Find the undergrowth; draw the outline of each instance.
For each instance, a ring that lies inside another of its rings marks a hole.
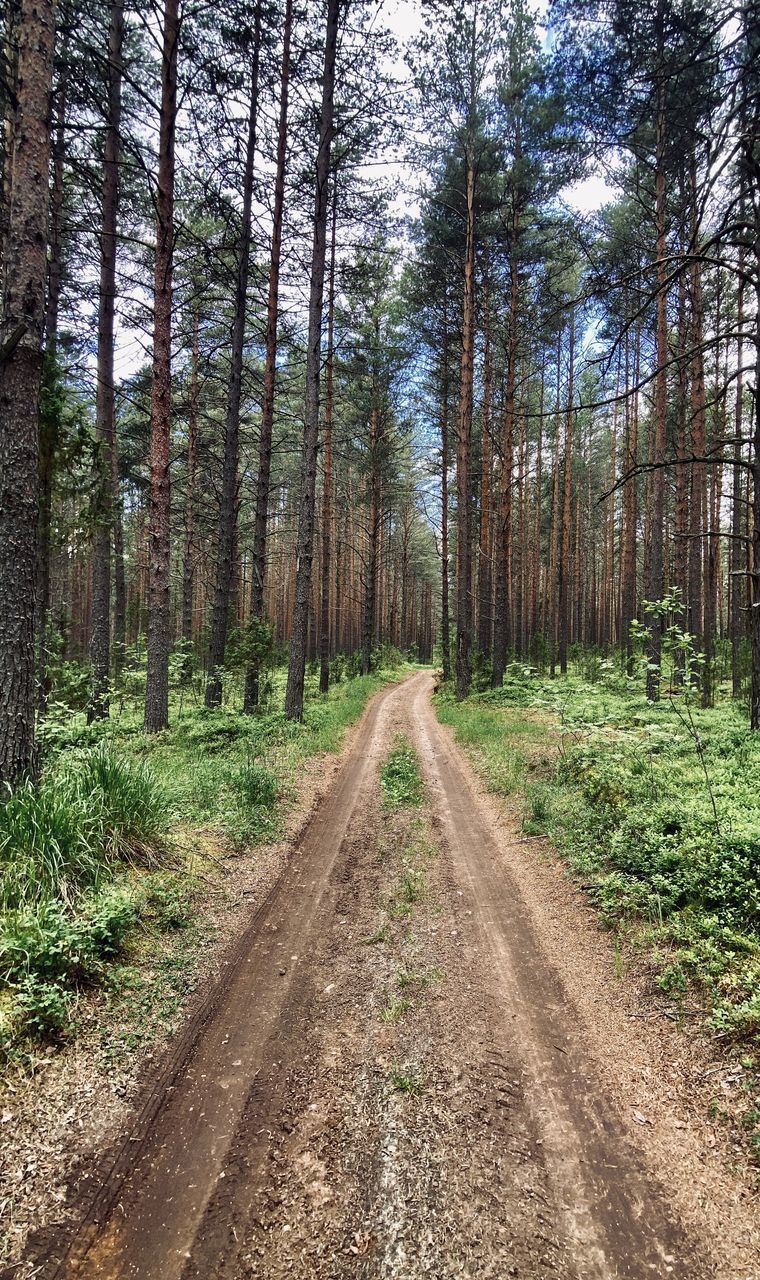
[[[424,798],[424,786],[419,770],[417,758],[414,749],[404,735],[398,735],[392,749],[381,770],[380,779],[382,799],[385,807],[392,810],[419,806]]]
[[[439,719],[451,725],[495,793],[524,795],[524,828],[527,835],[546,834],[567,860],[596,905],[606,926],[618,928],[650,954],[658,985],[681,1009],[701,1012],[714,1034],[760,1044],[760,752],[760,736],[747,729],[745,712],[727,699],[708,711],[691,705],[678,690],[653,704],[611,663],[600,662],[595,682],[571,676],[550,681],[521,666],[511,668],[504,689],[476,694],[459,704],[446,689],[437,698]]]
[[[341,679],[326,697],[317,697],[312,672],[303,724],[293,724],[275,707],[284,686],[282,672],[270,675],[270,705],[253,717],[228,709],[206,711],[198,689],[173,693],[169,731],[154,736],[143,733],[139,696],[113,698],[111,718],[87,726],[83,710],[55,701],[40,735],[45,757],[41,780],[23,783],[0,803],[0,1057],[23,1061],[27,1042],[66,1038],[76,1027],[78,1002],[88,989],[109,984],[115,961],[125,973],[141,934],[186,928],[198,911],[199,885],[192,860],[199,836],[214,836],[233,851],[274,839],[281,831],[285,810],[295,795],[294,778],[303,761],[314,754],[339,750],[345,729],[359,717],[370,695],[397,672],[386,669],[372,676]]]

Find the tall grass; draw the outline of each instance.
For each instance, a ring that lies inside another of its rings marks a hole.
[[[96,887],[113,862],[157,861],[165,849],[164,839],[167,823],[167,801],[148,765],[115,756],[102,744],[71,762],[59,765],[38,784],[24,782],[0,806],[0,910],[6,911],[54,899],[71,906],[80,894]]]

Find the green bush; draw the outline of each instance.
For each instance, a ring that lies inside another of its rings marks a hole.
[[[0,933],[0,981],[17,986],[29,977],[44,982],[57,982],[75,986],[94,980],[102,970],[103,962],[117,954],[127,933],[137,923],[139,912],[134,892],[121,888],[114,888],[80,902],[76,915],[59,902],[47,901],[33,907],[25,905],[3,917]]]

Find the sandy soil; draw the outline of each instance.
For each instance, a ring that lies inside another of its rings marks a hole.
[[[221,1280],[299,1278],[560,1277],[631,1280],[666,1276],[760,1280],[753,1206],[742,1184],[716,1159],[706,1159],[699,1122],[688,1110],[679,1058],[648,1024],[633,1019],[612,973],[607,943],[563,876],[520,841],[513,823],[482,794],[465,760],[431,712],[431,677],[423,672],[375,697],[329,790],[230,957],[210,998],[166,1054],[112,1148],[97,1164],[33,1259],[45,1276]],[[426,779],[429,799],[423,810],[390,814],[379,805],[378,770],[399,730],[415,741]]]

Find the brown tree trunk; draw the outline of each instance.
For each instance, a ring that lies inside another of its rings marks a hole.
[[[443,681],[448,682],[451,678],[450,625],[449,580],[449,517],[448,510],[449,431],[449,340],[446,307],[444,302],[441,360],[441,414],[440,418],[441,440],[441,644]]]
[[[290,720],[301,720],[303,712],[307,636],[313,553],[320,395],[321,338],[329,195],[330,152],[334,131],[334,93],[337,38],[341,6],[339,0],[328,0],[319,141],[316,168],[316,183],[310,289],[306,379],[307,387],[301,474],[297,544],[296,592],[284,713]]]
[[[465,253],[460,403],[457,428],[457,622],[456,697],[461,700],[469,694],[471,677],[471,650],[472,628],[470,481],[472,421],[473,414],[475,274],[475,174],[472,138],[468,142],[466,158],[466,240]]]
[[[558,613],[557,600],[560,547],[560,492],[561,488],[560,471],[561,445],[561,376],[562,332],[560,328],[557,340],[557,353],[554,445],[552,467],[552,495],[549,558],[544,606],[544,625],[549,627],[550,673],[553,677],[556,673],[557,640],[558,636]]]
[[[174,217],[175,141],[177,106],[177,62],[179,29],[178,0],[165,0],[163,18],[158,186],[156,194],[156,232],[150,458],[149,583],[145,727],[149,733],[168,728],[170,624],[170,490],[172,285]]]
[[[492,468],[491,425],[492,376],[489,271],[489,264],[486,256],[483,271],[483,302],[484,330],[481,477],[481,497],[478,575],[479,597],[478,622],[478,646],[481,654],[485,659],[491,656],[493,621],[491,564],[492,560],[492,509],[491,490]]]
[[[284,23],[276,166],[274,190],[273,220],[268,290],[264,380],[259,447],[259,462],[256,488],[252,566],[251,621],[260,621],[264,618],[267,547],[267,527],[270,493],[279,309],[279,287],[287,150],[287,131],[292,21],[292,0],[287,0]],[[253,662],[246,669],[243,711],[251,714],[259,702],[259,662]]]
[[[191,375],[186,466],[186,484],[182,598],[181,635],[187,646],[187,660],[185,664],[185,677],[190,673],[190,648],[193,638],[193,614],[195,587],[195,553],[196,476],[198,447],[198,377],[199,355],[199,322],[197,306],[194,312],[191,360]]]
[[[362,651],[362,675],[369,675],[371,668],[372,645],[377,636],[377,602],[382,516],[382,479],[380,453],[381,421],[379,399],[379,372],[377,366],[379,355],[379,321],[375,320],[375,357],[372,382],[372,399],[369,453],[370,457],[369,496],[368,551],[365,572],[363,610]]]
[[[55,10],[50,0],[22,0],[18,26],[18,64],[11,158],[12,177],[6,248],[7,267],[0,332],[0,617],[0,781],[13,785],[34,767],[36,553],[38,512],[38,415],[43,363],[49,199],[50,120]]]
[[[332,496],[333,481],[332,474],[332,460],[334,335],[335,273],[337,209],[337,174],[333,180],[333,185],[328,296],[325,407],[325,430],[322,517],[322,545],[320,623],[320,693],[327,694],[329,687],[331,548]]]
[[[118,215],[122,68],[121,64],[124,26],[123,0],[112,0],[108,42],[108,99],[101,215],[96,411],[96,436],[97,442],[95,520],[93,555],[93,600],[90,650],[92,673],[92,685],[87,717],[89,722],[106,717],[109,709],[109,671],[111,624],[111,551],[116,495],[114,483],[115,412],[114,365],[114,334],[116,286],[117,223]]]
[[[631,624],[636,615],[637,597],[637,541],[638,509],[635,470],[638,463],[638,396],[627,396],[625,412],[625,448],[624,471],[631,476],[624,488],[622,509],[623,532],[621,557],[622,562],[621,615],[621,637],[626,657],[626,669],[629,676],[633,675],[635,658],[633,640],[631,634]],[[633,386],[638,385],[640,360],[640,325],[636,324],[633,365]],[[628,344],[626,339],[625,362],[626,390],[630,388],[630,362]]]
[[[224,662],[231,611],[231,599],[234,569],[234,550],[238,505],[239,427],[251,243],[251,217],[258,106],[258,91],[261,33],[261,3],[255,10],[249,111],[243,184],[241,223],[237,257],[237,271],[231,344],[222,487],[219,517],[215,581],[209,649],[209,670],[205,694],[205,705],[209,708],[219,707],[222,699],[222,683],[220,669]]]
[[[734,698],[740,697],[742,691],[741,642],[747,631],[743,621],[744,605],[746,597],[746,579],[747,563],[746,544],[742,541],[745,525],[742,497],[742,464],[743,384],[742,369],[743,353],[742,330],[744,322],[744,282],[742,278],[744,267],[744,245],[739,249],[739,267],[740,275],[737,300],[737,367],[734,420],[735,438],[733,456],[734,461],[732,487],[731,530],[732,536],[729,560],[730,572],[729,580],[732,692]]]
[[[63,226],[65,195],[64,180],[68,34],[63,39],[60,74],[55,94],[55,129],[52,144],[52,184],[49,215],[49,242],[48,283],[45,328],[46,359],[43,375],[48,392],[41,405],[39,429],[39,510],[37,556],[36,644],[38,711],[43,716],[47,710],[48,621],[50,601],[51,563],[51,526],[53,483],[60,432],[56,386],[58,380],[57,359],[57,332],[63,269]]]
[[[575,310],[571,307],[569,329],[569,364],[562,501],[560,549],[558,572],[558,654],[561,674],[566,674],[568,665],[569,614],[569,590],[571,543],[572,457],[575,413],[574,404],[574,357],[575,335]]]
[[[665,143],[665,88],[662,82],[658,90],[658,103],[656,131],[655,211],[657,283],[655,348],[656,352],[655,397],[652,459],[655,467],[652,473],[650,534],[645,577],[649,601],[660,601],[664,592],[664,559],[665,473],[664,466],[666,445],[668,334],[667,311],[667,267]],[[650,612],[647,618],[648,636],[646,648],[647,662],[646,694],[649,700],[659,699],[662,652],[663,622],[661,614]]]

